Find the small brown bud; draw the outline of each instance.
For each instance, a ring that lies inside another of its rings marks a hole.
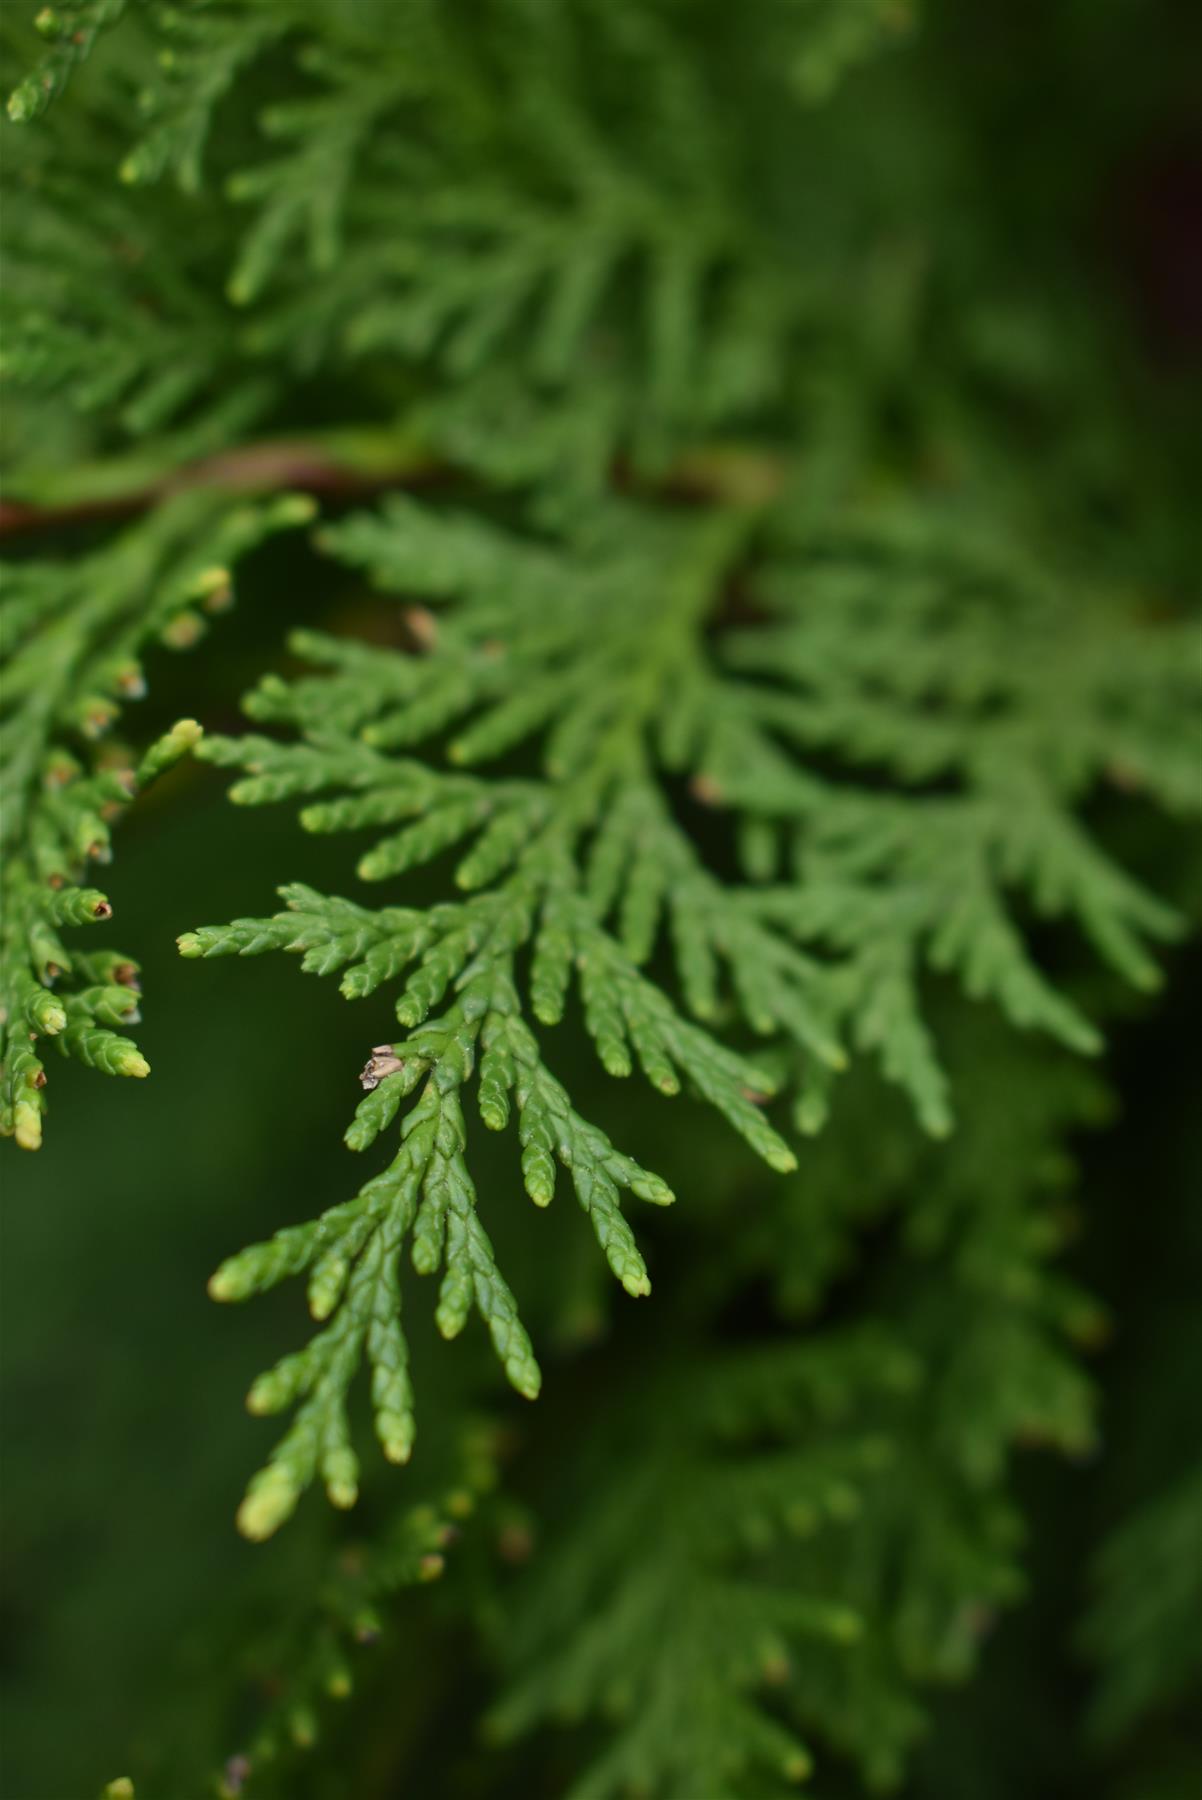
[[[437,642],[438,632],[437,622],[432,612],[423,607],[414,606],[407,609],[404,616],[405,625],[418,648],[424,651],[430,651]]]
[[[365,1091],[373,1091],[387,1076],[400,1072],[405,1066],[403,1060],[396,1055],[394,1048],[390,1044],[373,1047],[371,1055],[360,1076],[361,1084]]]
[[[238,1754],[228,1759],[223,1770],[223,1778],[226,1791],[231,1795],[239,1794],[251,1772],[252,1766],[249,1758],[243,1754]]]
[[[724,804],[724,796],[722,790],[713,777],[703,773],[699,773],[693,777],[689,785],[692,796],[703,805],[714,807]]]
[[[529,1560],[534,1548],[533,1533],[527,1525],[517,1520],[506,1523],[499,1532],[497,1543],[498,1553],[504,1561],[512,1565],[520,1565]]]

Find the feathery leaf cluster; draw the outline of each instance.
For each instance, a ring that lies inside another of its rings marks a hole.
[[[144,1077],[150,1066],[122,1030],[138,1020],[138,964],[122,952],[67,950],[60,929],[108,920],[113,909],[102,891],[82,884],[89,865],[110,861],[112,823],[141,791],[201,739],[201,727],[185,718],[139,754],[109,737],[124,704],[145,694],[142,658],[150,645],[188,648],[205,630],[207,616],[232,604],[230,565],[266,535],[309,516],[309,503],[301,496],[235,509],[219,494],[182,495],[99,550],[70,561],[22,561],[8,570],[3,620],[5,667],[0,709],[0,852],[3,856],[3,924],[0,942],[0,1130],[28,1150],[39,1147],[46,1103],[43,1040],[105,1074]]]
[[[438,1323],[452,1337],[478,1307],[512,1385],[532,1397],[541,1378],[479,1216],[466,1164],[462,1093],[479,1059],[478,1108],[489,1129],[503,1129],[515,1097],[527,1193],[547,1205],[562,1161],[616,1277],[633,1296],[650,1290],[645,1265],[619,1205],[621,1189],[660,1203],[672,1192],[585,1121],[544,1063],[532,1026],[560,1022],[574,974],[586,1027],[609,1075],[641,1073],[666,1096],[686,1087],[717,1108],[775,1170],[790,1170],[796,1157],[762,1110],[776,1084],[740,1048],[748,1031],[776,1047],[797,1085],[796,1124],[813,1132],[825,1118],[847,1037],[908,1091],[925,1128],[942,1136],[952,1125],[946,1078],[921,1007],[922,964],[955,972],[969,994],[1083,1052],[1099,1048],[1097,1029],[1038,969],[1014,910],[1016,892],[1046,916],[1073,918],[1116,970],[1142,986],[1156,979],[1144,942],[1173,932],[1173,914],[1108,860],[1075,819],[1073,802],[1108,775],[1171,806],[1192,800],[1185,734],[1202,720],[1185,628],[1050,597],[1030,571],[999,560],[954,521],[886,518],[810,541],[799,561],[773,545],[774,514],[758,508],[596,508],[566,541],[516,537],[471,519],[399,499],[324,532],[322,544],[384,586],[439,609],[409,609],[407,653],[301,633],[291,648],[328,672],[289,683],[271,675],[246,703],[255,721],[300,731],[301,741],[208,739],[201,755],[245,770],[231,797],[249,806],[303,796],[302,824],[312,832],[386,830],[358,860],[361,879],[386,881],[455,850],[460,901],[375,910],[294,887],[281,914],[187,933],[180,948],[192,958],[289,949],[355,1000],[397,981],[396,1018],[409,1035],[375,1050],[348,1144],[367,1148],[421,1083],[390,1170],[318,1219],[228,1261],[213,1280],[217,1297],[237,1300],[308,1269],[311,1310],[327,1329],[252,1389],[254,1411],[304,1404],[241,1517],[253,1535],[275,1526],[317,1472],[342,1503],[357,1492],[345,1421],[345,1392],[363,1354],[372,1364],[378,1435],[393,1461],[409,1458],[414,1414],[399,1326],[396,1254],[408,1238],[420,1273],[445,1266]],[[703,862],[674,791],[734,824],[744,879],[721,881]],[[645,974],[663,934],[670,941],[682,1011]],[[736,576],[755,622],[722,622]],[[1011,668],[1003,646],[1024,631],[1033,662]],[[828,774],[800,763],[798,749],[838,759]],[[431,740],[446,749],[437,761],[412,755]],[[530,770],[519,759],[533,740],[542,752]],[[505,757],[513,774],[473,772]],[[865,761],[893,782],[863,779]]]

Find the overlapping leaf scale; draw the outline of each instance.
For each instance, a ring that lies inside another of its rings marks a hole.
[[[623,1189],[659,1205],[673,1199],[665,1183],[623,1154],[572,1109],[567,1093],[544,1066],[534,1037],[521,1018],[510,966],[517,917],[494,904],[469,941],[451,951],[455,996],[439,1018],[427,1016],[448,983],[422,989],[419,970],[402,992],[397,1012],[414,1030],[396,1045],[378,1047],[363,1075],[367,1094],[346,1137],[352,1149],[365,1149],[393,1121],[403,1099],[421,1086],[419,1099],[403,1118],[401,1147],[387,1170],[367,1183],[356,1198],[227,1260],[212,1280],[215,1298],[240,1299],[307,1271],[313,1316],[332,1321],[304,1350],[285,1359],[251,1388],[251,1410],[271,1413],[296,1404],[295,1421],[249,1489],[239,1520],[249,1536],[266,1536],[286,1518],[307,1486],[319,1475],[336,1505],[355,1498],[357,1469],[346,1424],[347,1393],[363,1359],[371,1366],[377,1433],[390,1460],[404,1461],[412,1448],[414,1412],[400,1311],[399,1256],[407,1241],[418,1274],[443,1273],[435,1320],[445,1337],[458,1335],[475,1309],[484,1320],[509,1381],[529,1398],[539,1391],[539,1368],[478,1213],[467,1164],[462,1095],[481,1055],[477,1098],[485,1125],[502,1130],[516,1101],[524,1183],[535,1203],[546,1206],[554,1193],[556,1162],[565,1166],[610,1266],[630,1295],[649,1293],[647,1270],[619,1204]],[[399,922],[404,932],[421,915],[388,919],[294,886],[287,911],[270,920],[247,921],[187,934],[180,944],[185,956],[248,954],[266,948],[302,950],[309,968],[328,973],[364,952],[366,920],[378,921],[368,958]],[[420,933],[398,960],[406,964],[420,944]],[[343,981],[355,985],[357,964]]]

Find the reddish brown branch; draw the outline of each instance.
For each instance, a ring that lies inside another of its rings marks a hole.
[[[290,488],[318,494],[353,497],[399,486],[424,486],[448,476],[448,467],[412,453],[389,468],[384,462],[360,467],[328,446],[297,438],[251,444],[215,454],[121,493],[48,505],[0,501],[0,539],[88,522],[132,516],[175,494],[202,488],[224,489],[233,494],[268,493]]]
[[[0,502],[0,539],[100,520],[128,518],[178,493],[206,488],[222,489],[232,494],[263,494],[291,488],[319,495],[354,498],[394,488],[422,488],[454,478],[454,467],[413,447],[387,443],[366,433],[359,451],[340,450],[336,432],[327,442],[310,439],[284,439],[248,444],[204,458],[121,492],[45,505],[23,502]],[[777,459],[743,446],[699,447],[682,453],[649,491],[678,502],[762,505],[779,491],[784,472]],[[614,484],[620,491],[649,492],[620,462],[613,471]]]

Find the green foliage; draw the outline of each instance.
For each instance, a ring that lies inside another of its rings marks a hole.
[[[820,1572],[839,1553],[830,1542],[849,1532],[888,1468],[889,1441],[854,1426],[857,1390],[907,1390],[917,1374],[904,1354],[887,1342],[853,1340],[801,1346],[785,1343],[715,1357],[673,1373],[674,1390],[645,1392],[646,1417],[658,1423],[645,1440],[630,1441],[628,1408],[619,1404],[609,1430],[599,1428],[586,1459],[593,1503],[579,1508],[579,1525],[536,1568],[513,1611],[512,1649],[528,1669],[502,1699],[488,1724],[502,1741],[548,1715],[571,1719],[599,1709],[620,1721],[613,1743],[571,1791],[582,1800],[627,1792],[631,1784],[680,1800],[704,1791],[720,1800],[746,1792],[749,1779],[774,1792],[808,1773],[812,1760],[798,1737],[749,1700],[748,1690],[786,1687],[794,1648],[804,1662],[815,1639],[819,1663],[861,1638],[864,1622]]]
[[[1089,1624],[1088,1642],[1104,1663],[1106,1675],[1094,1703],[1097,1729],[1108,1738],[1120,1737],[1155,1706],[1165,1706],[1195,1694],[1202,1679],[1202,1656],[1198,1642],[1197,1621],[1202,1595],[1202,1475],[1193,1468],[1133,1516],[1106,1545],[1099,1566],[1099,1592]]]
[[[244,1659],[272,1697],[243,1748],[228,1759],[220,1789],[223,1796],[237,1794],[252,1774],[258,1787],[276,1776],[286,1783],[297,1753],[310,1749],[319,1735],[321,1714],[330,1702],[345,1702],[356,1690],[355,1652],[373,1648],[386,1630],[389,1605],[400,1591],[439,1581],[449,1554],[478,1505],[487,1504],[496,1479],[496,1445],[486,1428],[463,1430],[447,1482],[432,1500],[413,1503],[393,1516],[373,1541],[345,1546],[332,1561],[315,1593],[300,1595],[291,1617],[273,1622],[270,1630],[242,1647]]]
[[[1100,1090],[1080,1068],[1022,1050],[1014,1039],[957,1011],[947,1028],[974,1080],[973,1103],[1002,1083],[1010,1101],[1005,1121],[975,1103],[947,1147],[925,1144],[869,1075],[850,1078],[848,1136],[824,1135],[756,1233],[741,1234],[738,1255],[708,1272],[707,1306],[674,1310],[669,1329],[688,1354],[656,1364],[642,1345],[609,1366],[588,1434],[565,1434],[562,1410],[551,1422],[552,1466],[525,1473],[538,1498],[507,1518],[493,1501],[477,1515],[460,1508],[465,1540],[450,1553],[448,1582],[480,1532],[495,1531],[506,1571],[488,1615],[503,1692],[484,1720],[488,1742],[502,1749],[546,1722],[576,1728],[603,1719],[607,1732],[583,1739],[561,1791],[590,1796],[624,1792],[632,1780],[654,1796],[782,1795],[832,1748],[858,1759],[872,1784],[895,1783],[926,1725],[915,1687],[961,1680],[974,1669],[996,1612],[1023,1593],[1021,1518],[998,1486],[1016,1443],[1048,1442],[1079,1458],[1095,1448],[1093,1401],[1071,1349],[1099,1332],[1098,1309],[1055,1270],[1069,1169],[1055,1148],[1069,1123],[1096,1122]],[[862,1201],[877,1223],[898,1216],[908,1278],[872,1291],[873,1326],[759,1333],[734,1348],[711,1340],[705,1321],[753,1276],[778,1282],[774,1310],[782,1324],[793,1310],[794,1265],[814,1269],[827,1231],[855,1232],[846,1212],[849,1150]],[[291,1704],[293,1657],[275,1651]],[[1003,1132],[1016,1155],[998,1155]]]
[[[113,909],[102,891],[80,885],[88,864],[109,862],[112,823],[144,788],[201,739],[201,727],[183,718],[139,756],[108,737],[124,703],[146,693],[141,656],[154,643],[187,649],[206,629],[206,616],[232,603],[230,564],[270,533],[309,516],[308,502],[300,496],[233,510],[222,496],[202,492],[178,498],[94,553],[67,561],[22,561],[8,570],[3,616],[5,668],[0,713],[0,768],[2,775],[3,934],[0,951],[0,1130],[28,1150],[40,1145],[47,1079],[40,1049],[43,1040],[105,1074],[145,1077],[150,1067],[131,1040],[113,1029],[138,1022],[138,964],[120,951],[68,951],[59,930],[109,919]]]
[[[34,25],[51,46],[40,61],[13,90],[8,100],[8,115],[16,123],[26,123],[38,116],[64,89],[74,68],[90,54],[99,33],[117,24],[126,8],[126,0],[67,0],[65,5],[44,7],[37,15]]]
[[[137,963],[68,936],[113,911],[89,877],[126,805],[186,751],[235,775],[236,807],[298,802],[304,834],[292,868],[247,839],[246,907],[284,875],[280,910],[182,933],[188,963],[287,951],[358,1005],[366,1064],[346,1146],[383,1157],[355,1190],[269,1196],[209,1285],[226,1302],[302,1280],[315,1332],[253,1380],[249,1411],[287,1421],[237,1513],[245,1537],[270,1538],[313,1484],[367,1516],[367,1542],[301,1575],[297,1606],[240,1645],[276,1695],[253,1719],[236,1698],[206,1751],[222,1793],[284,1791],[327,1728],[333,1793],[391,1781],[427,1791],[569,1793],[577,1800],[769,1800],[820,1767],[833,1796],[901,1783],[928,1723],[924,1692],[972,1674],[993,1616],[1026,1586],[1013,1453],[1039,1443],[1079,1461],[1100,1451],[1082,1363],[1105,1321],[1072,1269],[1071,1139],[1106,1116],[1102,1024],[1155,989],[1189,907],[1174,826],[1202,811],[1202,685],[1185,411],[1150,374],[1079,247],[1096,180],[1161,101],[1141,63],[1111,115],[1095,102],[1124,3],[993,17],[980,57],[950,7],[922,22],[886,0],[385,0],[88,1],[2,26],[14,70],[4,313],[9,529],[28,534],[6,566],[1,734],[0,1131],[41,1143],[46,1043],[102,1072],[140,1076]],[[1088,1635],[1105,1723],[1124,1740],[1192,1690],[1199,1494],[1189,1459],[1103,1551]],[[135,753],[110,736],[154,649],[195,644],[245,558],[289,629],[283,658],[245,696],[249,733],[229,735],[230,683],[159,735]],[[414,1626],[424,1699],[460,1710],[461,1661],[474,1655],[492,1761],[396,1722],[404,1773],[323,1721],[392,1596],[443,1572],[447,1594]],[[1080,149],[1029,117],[1028,61],[1079,125]],[[271,1066],[286,1048],[270,1017],[235,1013]],[[360,1462],[361,1414],[406,1482]],[[194,991],[237,1010],[236,972],[212,969]],[[438,1277],[435,1349],[409,1277]],[[355,889],[319,840],[350,833]]]
[[[375,1051],[348,1144],[367,1148],[421,1082],[397,1158],[354,1199],[224,1264],[212,1292],[235,1300],[309,1269],[311,1311],[330,1326],[251,1390],[254,1411],[304,1404],[241,1515],[252,1536],[274,1528],[317,1472],[340,1504],[357,1492],[345,1421],[345,1392],[364,1352],[372,1366],[378,1434],[391,1460],[408,1460],[414,1427],[394,1261],[406,1239],[421,1274],[446,1265],[437,1318],[445,1336],[459,1333],[474,1298],[512,1385],[531,1398],[541,1382],[533,1352],[476,1213],[460,1096],[478,1058],[483,1123],[502,1130],[516,1096],[526,1190],[539,1206],[551,1201],[556,1156],[567,1168],[613,1271],[631,1295],[650,1291],[645,1265],[618,1204],[620,1189],[660,1202],[672,1192],[583,1119],[546,1065],[524,1014],[557,1025],[575,970],[587,1030],[609,1075],[641,1071],[666,1096],[687,1086],[717,1108],[776,1170],[796,1159],[758,1107],[774,1085],[728,1042],[738,1025],[778,1042],[801,1072],[797,1123],[816,1130],[829,1107],[829,1075],[845,1065],[840,1027],[910,1093],[923,1125],[942,1136],[952,1124],[946,1080],[920,1007],[921,963],[955,971],[973,999],[994,999],[1017,1027],[1040,1027],[1078,1051],[1098,1049],[1096,1029],[1038,970],[1012,917],[1011,893],[1025,888],[1042,914],[1076,918],[1107,960],[1141,986],[1156,979],[1141,940],[1171,932],[1173,915],[1108,861],[1073,818],[1071,802],[1108,773],[1168,804],[1189,805],[1192,766],[1183,735],[1202,720],[1185,629],[1055,604],[1027,571],[993,563],[969,533],[913,518],[811,543],[802,562],[769,562],[748,603],[766,615],[705,645],[696,626],[717,615],[757,528],[771,546],[772,520],[747,507],[683,513],[600,507],[562,548],[399,500],[324,532],[323,544],[383,585],[447,609],[408,615],[415,649],[404,654],[303,634],[291,646],[330,672],[289,684],[270,675],[247,703],[256,721],[300,730],[302,742],[209,739],[202,755],[246,770],[231,796],[246,805],[305,796],[302,824],[313,832],[393,828],[358,860],[361,879],[388,880],[455,850],[462,901],[376,911],[297,889],[283,913],[186,934],[180,949],[197,958],[289,949],[355,1000],[405,976],[395,1004],[405,1038]],[[705,866],[663,783],[684,778],[706,805],[735,814],[748,884],[725,884]],[[884,766],[918,790],[894,792],[814,776],[789,754],[797,744]],[[706,1025],[688,1024],[643,973],[666,926],[685,1006]],[[516,752],[541,738],[541,774],[488,779],[457,771]],[[1008,669],[1004,645],[1021,631],[1038,659]],[[448,768],[402,754],[445,737]]]

